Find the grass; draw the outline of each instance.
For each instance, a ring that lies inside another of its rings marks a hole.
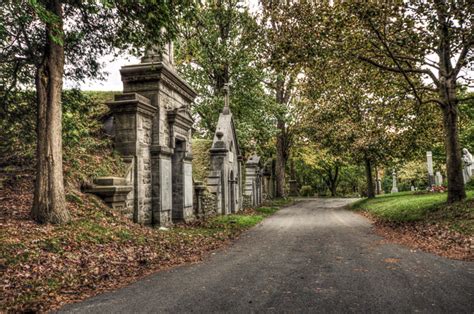
[[[266,216],[274,214],[279,208],[277,207],[260,207],[256,209],[256,211]]]
[[[288,198],[279,198],[275,199],[267,200],[262,204],[262,206],[269,207],[282,207],[294,204],[294,199],[290,197],[286,197]]]
[[[411,192],[405,192],[393,194],[388,194],[376,197],[375,199],[364,199],[357,202],[352,205],[353,209],[366,211],[377,218],[384,220],[398,222],[406,222],[424,220],[449,223],[452,228],[464,233],[472,233],[474,228],[473,226],[474,204],[472,200],[474,197],[474,191],[468,191],[468,201],[450,205],[446,204],[447,193],[434,193],[417,195]]]
[[[212,225],[218,227],[223,225],[227,225],[234,226],[239,229],[246,229],[251,227],[257,224],[262,221],[264,217],[261,215],[227,215],[225,216],[218,216],[212,220]]]

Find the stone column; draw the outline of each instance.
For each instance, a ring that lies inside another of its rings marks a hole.
[[[152,196],[150,154],[152,119],[157,107],[152,106],[149,99],[136,93],[128,93],[115,96],[115,101],[108,103],[114,118],[115,140],[115,149],[125,158],[131,159],[133,164],[131,177],[133,189],[133,220],[138,223],[151,223],[152,217],[151,206]]]
[[[393,183],[391,191],[391,193],[398,193],[397,180],[396,173],[394,170],[392,174],[393,178]]]
[[[207,180],[208,186],[210,192],[216,195],[216,212],[219,214],[226,214],[228,209],[227,207],[228,201],[226,198],[227,191],[228,179],[224,165],[224,160],[227,155],[229,151],[226,147],[225,142],[221,140],[223,137],[223,133],[218,131],[216,135],[218,139],[210,150],[210,155],[211,169],[215,169],[212,172],[211,170]]]
[[[196,217],[201,218],[203,218],[205,215],[203,207],[203,202],[202,197],[203,199],[203,193],[206,188],[202,181],[196,181],[194,182],[194,186],[195,196],[196,202],[194,206],[195,207],[194,209]]]
[[[432,153],[431,151],[427,151],[426,155],[427,159],[428,181],[430,187],[434,185],[435,184],[434,179],[433,162],[432,157]]]

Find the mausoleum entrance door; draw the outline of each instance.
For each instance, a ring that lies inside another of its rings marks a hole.
[[[174,152],[172,156],[172,222],[183,220],[184,216],[184,186],[185,182],[184,177],[184,166],[183,161],[185,156],[186,150],[186,142],[183,140],[176,139],[175,144]]]

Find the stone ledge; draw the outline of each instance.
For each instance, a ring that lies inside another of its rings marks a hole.
[[[121,210],[126,209],[126,202],[128,194],[133,190],[133,186],[126,185],[126,181],[125,178],[117,177],[101,177],[94,179],[94,185],[90,188],[85,190],[86,193],[94,194],[98,196],[110,207],[114,209]]]

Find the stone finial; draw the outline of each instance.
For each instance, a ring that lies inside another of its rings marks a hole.
[[[141,59],[141,63],[149,63],[156,62],[160,61],[160,56],[159,49],[156,45],[152,45],[154,46],[148,47],[145,50],[145,54]]]
[[[161,47],[159,45],[155,44],[147,48],[146,48],[144,57],[141,58],[141,63],[147,63],[162,62],[172,66],[174,66],[174,45],[172,41],[169,41]]]
[[[227,83],[225,83],[223,88],[224,90],[224,98],[225,102],[223,112],[221,113],[225,114],[229,114],[230,113],[229,94],[229,84]]]

